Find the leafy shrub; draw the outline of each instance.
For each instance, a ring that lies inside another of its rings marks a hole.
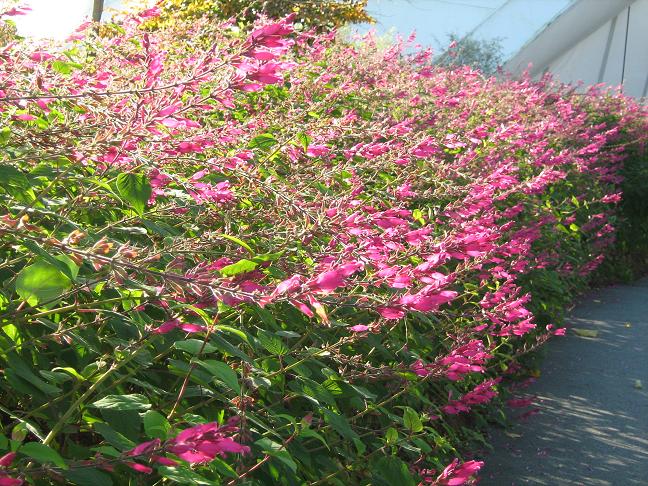
[[[114,35],[104,36],[83,25],[64,48],[13,43],[0,50],[0,140],[1,332],[0,483],[155,484],[162,478],[180,484],[464,484],[472,481],[482,462],[463,457],[484,440],[479,432],[505,378],[515,373],[517,359],[560,331],[550,324],[573,294],[583,288],[613,243],[623,163],[632,141],[645,134],[645,109],[622,97],[592,93],[581,96],[544,81],[496,81],[471,70],[431,67],[429,51],[406,55],[402,43],[380,51],[369,40],[360,48],[337,43],[332,36],[293,32],[291,16],[280,21],[262,20],[245,32],[206,19],[147,32],[139,27],[159,12],[154,8],[109,27]]]

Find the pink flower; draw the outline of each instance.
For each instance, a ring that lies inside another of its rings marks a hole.
[[[31,60],[38,62],[42,62],[46,60],[52,59],[54,56],[46,52],[41,51],[37,51],[35,52],[34,52],[29,56]]]
[[[190,463],[200,463],[209,462],[219,455],[223,457],[229,453],[246,454],[250,452],[250,448],[235,442],[232,438],[224,435],[238,431],[238,427],[234,426],[238,421],[238,417],[233,417],[226,425],[220,426],[215,422],[195,426],[184,430],[173,439],[170,440],[166,448],[170,452]]]
[[[465,484],[482,468],[484,463],[481,461],[469,461],[459,465],[459,459],[455,459],[450,465],[448,465],[437,479],[437,484],[445,486],[460,486]]]
[[[405,308],[421,312],[427,312],[436,310],[443,304],[452,301],[457,297],[458,293],[454,291],[442,291],[437,294],[429,295],[416,294],[412,295],[405,295],[397,302],[405,307]]]
[[[0,13],[0,17],[3,16],[11,16],[26,15],[32,10],[30,7],[24,6],[19,6],[11,9],[7,11]]]
[[[131,462],[124,463],[134,470],[145,474],[151,474],[153,470],[151,467],[139,463]]]
[[[156,17],[160,15],[161,13],[161,9],[157,6],[141,11],[138,15],[140,18],[145,19]]]
[[[600,199],[602,203],[617,203],[621,201],[622,199],[622,193],[615,193],[613,194],[609,194]]]
[[[3,476],[1,472],[0,475],[0,486],[21,486],[24,482],[23,480],[15,478],[12,478],[8,476]]]
[[[5,467],[3,468],[9,467],[16,456],[16,452],[8,452],[0,458],[0,467]]]
[[[390,306],[381,306],[374,309],[384,318],[390,320],[395,320],[400,319],[405,316],[406,312],[402,309],[398,307]]]
[[[312,290],[327,293],[334,291],[336,289],[345,285],[345,279],[354,273],[364,268],[364,264],[356,261],[344,264],[332,270],[327,271],[320,274],[308,284]]]
[[[369,330],[370,329],[369,326],[365,325],[359,325],[361,324],[357,325],[356,325],[349,327],[349,331],[350,330],[357,333],[358,332],[365,332]]]
[[[157,328],[151,331],[155,334],[165,334],[170,332],[177,328],[178,328],[188,333],[192,333],[203,332],[207,330],[205,326],[192,323],[188,323],[182,322],[178,319],[173,319],[165,322]]]
[[[306,155],[310,157],[322,157],[327,155],[330,153],[330,149],[327,146],[323,145],[309,145],[307,151],[306,150]]]
[[[33,115],[25,113],[17,115],[16,116],[15,114],[14,119],[22,121],[32,121],[37,119],[37,117]]]
[[[160,439],[154,439],[154,440],[142,443],[138,445],[134,448],[127,452],[127,456],[136,456],[143,455],[147,454],[160,447],[161,443]]]

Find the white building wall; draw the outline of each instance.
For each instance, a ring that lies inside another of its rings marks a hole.
[[[639,98],[648,96],[648,0],[636,0],[627,6],[621,4],[621,0],[605,0],[605,4],[599,0],[580,0],[579,4],[552,25],[514,56],[507,66],[513,73],[518,73],[530,63],[534,64],[531,73],[536,77],[549,70],[560,82],[573,83],[583,82],[585,86],[602,83],[615,87],[623,84],[623,90],[626,94]],[[590,22],[586,17],[596,18],[597,14],[602,13],[605,6],[611,13],[610,17],[599,22],[598,26],[578,38],[573,39],[574,33]],[[613,7],[615,3],[621,7],[614,11]],[[584,24],[579,25],[579,20],[583,20]]]

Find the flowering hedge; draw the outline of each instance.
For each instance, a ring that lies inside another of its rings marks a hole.
[[[483,441],[481,433],[506,378],[515,374],[518,358],[562,331],[551,324],[574,294],[582,288],[614,244],[623,160],[632,150],[634,163],[641,163],[639,142],[646,129],[646,110],[617,94],[577,94],[544,81],[495,81],[468,69],[448,71],[430,65],[431,52],[405,53],[405,43],[378,50],[370,38],[355,46],[335,41],[334,36],[293,31],[292,18],[260,21],[248,30],[200,20],[148,32],[141,25],[159,12],[153,8],[97,32],[84,24],[62,48],[13,43],[0,50],[0,164],[1,313],[0,484],[151,484],[287,484],[458,485],[472,482],[482,463],[469,455]]]

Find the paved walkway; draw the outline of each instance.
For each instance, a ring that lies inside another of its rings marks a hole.
[[[540,412],[526,420],[514,422],[510,431],[494,431],[492,439],[496,452],[486,457],[480,486],[540,485],[553,486],[623,486],[648,485],[648,278],[634,284],[601,289],[586,297],[571,313],[567,323],[568,335],[550,341],[542,367],[542,375],[527,391],[535,396]],[[598,330],[597,338],[580,337],[574,333],[573,328]]]

